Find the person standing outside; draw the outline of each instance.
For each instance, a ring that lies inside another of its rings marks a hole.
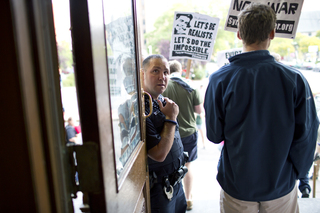
[[[191,210],[193,206],[192,195],[193,177],[192,162],[197,159],[197,148],[198,134],[196,122],[195,113],[201,114],[203,106],[202,105],[203,100],[198,89],[193,89],[185,80],[181,78],[182,71],[182,67],[181,63],[176,60],[169,62],[170,66],[170,80],[168,84],[167,88],[162,95],[173,100],[179,107],[178,121],[179,123],[179,131],[184,149],[185,152],[188,152],[189,156],[188,162],[186,164],[188,171],[183,181],[187,202],[187,210]]]
[[[184,176],[187,170],[184,166],[186,160],[183,151],[183,147],[179,132],[179,127],[177,121],[177,117],[179,113],[179,108],[177,104],[168,98],[165,98],[161,95],[167,87],[170,71],[168,60],[161,55],[151,55],[144,59],[141,72],[142,78],[142,86],[145,92],[149,93],[152,98],[153,109],[150,109],[149,102],[149,96],[145,95],[145,113],[148,114],[152,110],[151,116],[146,119],[146,142],[148,158],[149,175],[150,183],[151,212],[182,213],[186,212],[186,200],[181,180]]]
[[[66,134],[66,144],[70,145],[74,145],[78,143],[78,137],[77,137],[78,135],[77,130],[76,132],[74,121],[72,117],[69,117],[68,120],[68,124],[65,128]]]
[[[217,179],[221,187],[220,200],[220,206],[221,212],[270,212],[274,213],[287,212],[294,213],[299,211],[297,200],[297,189],[296,185],[297,179],[305,177],[312,163],[319,123],[311,90],[306,79],[298,70],[276,62],[268,50],[271,41],[275,35],[276,14],[270,6],[252,3],[238,14],[238,28],[237,37],[243,42],[243,53],[229,58],[230,64],[224,66],[210,76],[209,82],[206,92],[204,104],[208,139],[215,143],[224,142],[218,166]]]

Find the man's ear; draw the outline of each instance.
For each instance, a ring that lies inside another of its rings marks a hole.
[[[238,30],[237,33],[237,38],[240,40],[242,40],[240,36],[240,32]]]
[[[269,37],[271,40],[274,39],[275,35],[275,29],[271,31]]]

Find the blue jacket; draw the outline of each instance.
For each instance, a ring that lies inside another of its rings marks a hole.
[[[230,63],[211,75],[205,97],[204,105],[206,116],[207,136],[210,141],[217,143],[224,141],[224,147],[221,153],[218,169],[217,179],[224,191],[235,198],[247,201],[265,201],[279,198],[289,193],[294,188],[296,179],[304,177],[312,165],[319,123],[317,117],[313,95],[307,82],[303,75],[298,71],[275,61],[267,49],[239,54],[229,59]]]
[[[158,182],[161,183],[162,181],[162,177],[166,175],[170,175],[184,164],[183,146],[182,143],[179,132],[179,127],[180,126],[176,125],[174,141],[172,146],[166,158],[163,162],[159,162],[155,161],[148,157],[148,164],[150,173],[155,172],[158,178]],[[161,139],[161,133],[164,126],[165,115],[161,112],[158,104],[156,100],[153,100],[153,111],[150,117],[146,118],[146,142],[147,150],[149,150],[159,143]],[[149,114],[150,111],[149,106],[149,97],[145,95],[145,114]],[[162,101],[163,105],[165,105],[164,99],[161,94],[158,99]]]

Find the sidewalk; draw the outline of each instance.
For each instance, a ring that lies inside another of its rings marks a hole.
[[[193,202],[193,209],[186,212],[195,213],[220,213],[219,201],[220,193],[220,186],[216,179],[217,170],[217,166],[220,155],[219,145],[210,142],[206,139],[206,147],[204,150],[202,147],[200,135],[199,136],[199,142],[200,146],[198,149],[198,159],[195,161],[193,166],[194,170]],[[313,188],[311,192],[310,198],[298,198],[300,213],[320,213],[320,179],[318,179],[316,186],[316,198],[312,198]],[[309,183],[312,189],[313,183],[311,179]],[[309,173],[311,176],[313,169]],[[300,191],[297,195],[301,196]]]
[[[220,211],[219,203],[220,191],[220,186],[216,179],[218,161],[220,156],[219,145],[214,144],[206,140],[206,147],[204,150],[202,147],[202,143],[198,149],[198,159],[193,162],[194,175],[193,198],[193,209],[187,212],[194,213],[219,213]],[[199,145],[201,140],[198,141]]]

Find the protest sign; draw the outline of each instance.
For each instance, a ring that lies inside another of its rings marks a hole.
[[[233,49],[232,49],[221,51],[217,53],[217,64],[219,68],[227,64],[229,64],[229,60],[228,60],[229,58],[238,54],[241,54],[242,52],[242,48],[235,48]]]
[[[252,2],[264,4],[269,5],[275,11],[277,18],[276,25],[275,29],[276,29],[275,37],[289,38],[294,39],[295,37],[303,3],[304,0],[267,0],[269,1],[263,0],[252,0],[248,1],[242,0],[232,0],[231,3],[225,25],[225,30],[229,31],[236,32],[237,30],[238,21],[237,16],[241,10],[243,10],[246,6]]]
[[[172,59],[182,58],[200,60],[206,61],[210,61],[213,49],[214,43],[218,29],[219,23],[219,19],[197,13],[183,12],[175,12],[174,19],[174,23],[172,33],[172,37],[170,47],[170,54],[169,58]]]

